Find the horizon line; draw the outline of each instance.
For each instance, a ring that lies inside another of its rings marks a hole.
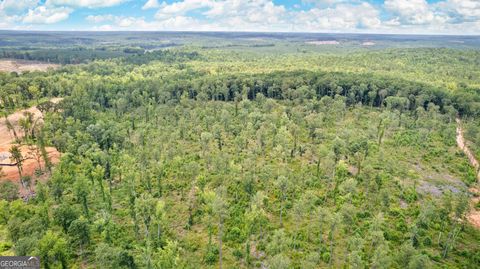
[[[62,33],[76,33],[74,32],[82,33],[80,32],[89,33],[192,33],[196,34],[209,33],[234,33],[257,34],[323,34],[328,35],[332,34],[357,35],[387,35],[410,36],[447,36],[470,37],[480,37],[480,33],[478,34],[463,34],[441,33],[387,33],[365,32],[312,32],[290,31],[254,31],[232,30],[228,31],[224,30],[73,30],[45,30],[13,29],[0,29],[0,32],[35,32],[42,33],[40,32],[50,33],[55,32]]]

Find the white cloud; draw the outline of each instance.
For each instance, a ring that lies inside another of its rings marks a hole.
[[[429,3],[425,0],[385,0],[384,6],[391,18],[383,22],[384,25],[391,26],[393,31],[397,32],[412,33],[433,33],[468,34],[479,33],[480,17],[480,0],[445,0],[434,3]]]
[[[195,19],[202,29],[207,28],[214,30],[227,30],[231,29],[236,30],[252,31],[267,30],[285,30],[285,25],[280,26],[279,24],[285,23],[284,18],[287,14],[285,7],[280,5],[275,5],[271,0],[243,0],[245,1],[233,0],[216,1],[210,0],[184,0],[186,1],[176,2],[169,4],[163,2],[155,16],[158,21],[171,21],[175,20],[184,21],[188,17],[187,13],[195,11],[205,17],[200,19]]]
[[[88,21],[97,23],[111,21],[108,25],[108,29],[170,30],[198,30],[221,31],[327,31],[355,31],[359,28],[363,31],[383,28],[380,18],[380,11],[369,3],[354,4],[338,4],[331,8],[313,8],[307,11],[289,11],[284,6],[275,4],[269,0],[247,0],[243,1],[233,0],[218,1],[202,0],[186,0],[169,4],[163,2],[160,6],[153,21],[147,21],[143,18],[125,17],[112,17],[112,15],[92,16],[87,17]],[[189,16],[189,12],[203,15],[198,18]]]
[[[480,0],[445,0],[447,1],[440,2],[435,5],[438,9],[447,12],[455,18],[459,18],[465,20],[471,20],[469,21],[475,20],[480,21]]]
[[[458,16],[476,16],[477,0],[444,0],[437,4],[430,4],[425,0],[385,0],[384,5],[374,5],[362,0],[306,0],[302,2],[314,4],[309,10],[288,9],[269,0],[184,0],[171,3],[163,2],[159,5],[154,20],[149,21],[144,18],[124,17],[109,18],[99,17],[89,17],[91,22],[113,22],[108,24],[108,29],[155,30],[190,30],[241,31],[291,31],[314,32],[356,32],[411,33],[448,33],[464,27],[472,30],[477,23],[452,23],[452,12]],[[158,5],[157,1],[150,0],[144,4],[143,9]]]
[[[208,7],[212,5],[212,1],[210,0],[183,0],[185,1],[175,2],[171,4],[167,4],[166,2],[162,2],[158,11],[156,15],[157,18],[164,18],[168,16],[177,15],[183,15],[192,10]]]
[[[39,4],[39,0],[0,0],[0,29],[7,29],[12,30],[19,29],[18,22],[22,21],[22,16],[18,14],[24,14],[30,8],[35,8]]]
[[[215,21],[222,26],[220,30],[237,29],[247,31],[264,31],[268,30],[277,31],[285,30],[285,27],[289,27],[288,19],[289,15],[283,6],[276,5],[272,2],[259,0],[260,1],[244,1],[243,3],[239,1],[235,1],[213,2],[209,10],[208,10],[203,13],[206,17]]]
[[[118,5],[126,1],[127,0],[47,0],[45,4],[45,5],[50,6],[60,6],[79,7],[93,8],[108,7]]]
[[[319,8],[314,8],[307,11],[303,11],[299,13],[294,22],[295,28],[298,31],[302,31],[303,28],[306,31],[326,31],[330,30],[339,31],[354,31],[358,29],[377,29],[382,27],[379,10],[370,4],[366,3],[363,3],[359,5],[343,4],[339,4],[332,8],[327,8],[323,9]]]
[[[51,24],[59,22],[64,20],[68,18],[70,14],[73,10],[69,8],[62,7],[56,8],[48,8],[44,6],[39,6],[34,9],[30,9],[26,15],[23,18],[22,22],[26,23],[35,24]]]
[[[128,28],[133,26],[137,26],[140,28],[144,27],[148,23],[142,18],[118,16],[116,16],[111,14],[108,14],[104,15],[99,15],[93,16],[91,15],[86,17],[86,20],[92,23],[98,24],[101,23],[108,22],[113,24],[103,25],[103,28],[114,29],[117,27],[124,28]]]
[[[260,0],[254,1],[240,1],[230,0],[228,1],[212,1],[210,4],[210,9],[203,14],[211,18],[220,18],[242,17],[247,21],[257,23],[257,22],[276,23],[281,21],[281,16],[285,15],[286,11],[285,7],[280,5],[276,5],[271,1]]]
[[[140,25],[145,22],[143,19],[138,19],[130,17],[126,17],[128,18],[122,18],[117,21],[117,25],[120,27],[126,28],[138,25]],[[140,22],[142,23],[139,23]]]
[[[333,5],[341,3],[355,2],[359,2],[358,1],[340,0],[302,0],[303,3],[309,4],[313,4],[317,6],[326,6]]]
[[[205,31],[212,30],[212,25],[187,16],[173,16],[169,18],[160,20],[147,21],[142,17],[129,17],[109,15],[104,15],[100,16],[95,16],[87,17],[87,20],[93,23],[110,22],[107,24],[92,27],[93,30],[105,31],[120,30],[139,30],[143,31],[166,30],[180,30],[191,31],[198,30]]]
[[[160,7],[160,5],[158,1],[159,0],[149,0],[142,6],[142,10],[144,10],[158,8]]]
[[[391,12],[393,14],[398,16],[397,19],[405,24],[412,24],[416,25],[421,24],[427,24],[432,22],[435,20],[442,20],[442,18],[438,16],[434,13],[432,8],[426,0],[385,0],[384,5],[387,11]]]
[[[26,10],[30,8],[33,8],[37,6],[39,2],[39,0],[4,0],[0,2],[0,11],[2,11],[7,14],[15,13],[15,14]]]
[[[105,25],[96,26],[92,27],[92,29],[90,30],[97,31],[112,31],[116,29],[109,24],[105,24]]]
[[[93,23],[99,23],[107,21],[111,21],[115,19],[115,16],[114,16],[110,14],[106,15],[90,15],[86,17],[86,20]]]
[[[3,14],[2,15],[0,11],[0,29],[9,29],[9,30],[18,28],[16,24],[17,22],[21,21],[21,17],[20,17],[16,15],[12,15],[10,16]]]
[[[177,16],[175,17],[171,17],[171,18],[159,21],[154,26],[159,28],[157,29],[168,30],[176,29],[181,30],[208,30],[209,27],[196,19],[191,17],[181,16]]]
[[[114,6],[130,1],[129,8],[145,10],[156,9],[155,17],[150,19],[141,16],[119,16],[115,14],[86,16],[85,20],[93,24],[105,24],[95,27],[96,30],[204,30],[229,31],[290,31],[313,32],[369,32],[392,33],[450,33],[463,34],[480,33],[480,0],[440,0],[430,4],[427,0],[385,0],[379,4],[372,4],[372,0],[300,0],[295,8],[287,8],[270,0],[176,0],[170,1],[146,0],[0,0],[0,29],[14,29],[18,27],[35,27],[35,24],[51,24],[66,20],[75,9],[85,8],[94,9]],[[144,5],[136,5],[137,1]]]

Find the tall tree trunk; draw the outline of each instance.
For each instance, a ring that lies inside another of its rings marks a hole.
[[[222,269],[223,255],[222,251],[222,247],[223,241],[222,242],[223,230],[223,220],[224,219],[220,218],[219,229],[219,248],[219,268]]]
[[[18,143],[19,139],[18,136],[14,127],[8,119],[8,117],[9,116],[5,115],[5,122],[8,130],[12,131],[13,135],[14,135],[15,141],[17,141]]]
[[[283,227],[282,217],[283,215],[283,199],[284,201],[283,196],[282,194],[282,198],[280,208],[280,227]]]
[[[318,157],[316,169],[316,175],[317,179],[320,179],[320,157]]]

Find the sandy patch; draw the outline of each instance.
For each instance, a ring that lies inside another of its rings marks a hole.
[[[309,41],[305,42],[306,44],[315,45],[337,45],[341,43],[335,40],[324,40],[322,41]]]
[[[471,211],[469,215],[467,217],[468,221],[474,226],[478,228],[480,228],[480,211],[474,210],[476,211]]]
[[[263,38],[244,38],[244,40],[253,41],[265,41],[265,39]]]
[[[1,59],[0,62],[0,72],[13,72],[22,73],[28,71],[46,71],[50,68],[55,69],[59,67],[61,65],[56,64],[40,62],[36,61],[16,60],[8,59]]]

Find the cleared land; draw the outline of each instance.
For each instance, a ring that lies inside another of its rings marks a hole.
[[[315,45],[336,45],[341,44],[338,41],[334,40],[324,40],[322,41],[309,41],[305,42],[306,44]]]
[[[477,177],[479,184],[480,182],[479,163],[472,152],[468,147],[466,141],[464,137],[460,119],[457,118],[457,134],[456,138],[458,147],[465,153],[469,160],[471,165],[474,167],[477,172]],[[475,227],[480,228],[480,211],[474,206],[480,202],[479,199],[480,191],[476,188],[470,188],[470,192],[474,194],[474,196],[472,200],[473,208],[467,217],[468,219]]]
[[[362,45],[365,46],[373,46],[377,44],[374,42],[363,42]]]
[[[34,176],[35,171],[41,165],[43,169],[44,165],[43,160],[37,161],[38,158],[35,158],[36,152],[36,146],[21,145],[17,144],[12,131],[8,129],[5,118],[0,118],[0,162],[4,176],[4,178],[20,185],[20,179],[17,167],[14,162],[10,159],[10,155],[9,151],[12,146],[17,145],[20,149],[25,160],[22,162],[23,175],[28,176]],[[19,121],[24,117],[24,112],[29,112],[33,114],[35,120],[39,119],[41,122],[42,114],[35,106],[30,108],[16,112],[8,116],[8,120],[12,125],[19,137],[24,135],[19,125]],[[50,159],[53,164],[58,163],[60,154],[54,147],[46,147]],[[62,98],[55,98],[51,100],[54,103],[58,103]],[[20,191],[23,195],[23,190]]]
[[[4,60],[0,60],[0,72],[13,72],[22,73],[28,71],[46,71],[50,68],[54,69],[59,67],[61,65],[41,62],[35,61],[17,60],[7,59],[2,59]]]

